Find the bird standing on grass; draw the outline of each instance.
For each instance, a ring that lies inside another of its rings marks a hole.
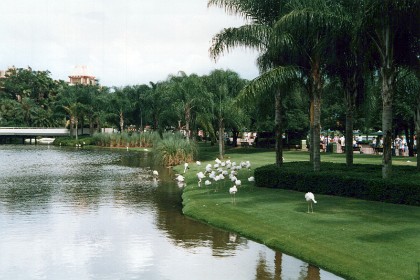
[[[175,179],[176,181],[181,182],[183,183],[185,179],[184,176],[178,174],[178,175]]]
[[[236,203],[235,196],[235,195],[237,191],[237,188],[235,184],[234,186],[229,189],[229,193],[231,194],[232,198],[232,203],[234,204]]]
[[[199,172],[198,171],[197,176],[199,180],[198,183],[198,187],[201,187],[201,183],[203,178],[205,178],[205,176],[203,172]]]
[[[308,204],[308,213],[310,213],[309,208],[310,207],[312,211],[313,214],[313,209],[312,202],[317,203],[317,201],[316,201],[313,193],[312,192],[308,192],[305,194],[305,198]]]
[[[188,162],[184,163],[184,173],[186,173],[187,169],[189,169],[188,163],[186,163]]]

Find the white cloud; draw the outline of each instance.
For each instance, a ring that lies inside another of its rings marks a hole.
[[[256,53],[251,51],[236,50],[220,58],[216,64],[208,54],[212,36],[224,28],[243,24],[242,20],[234,16],[228,15],[221,9],[213,7],[207,9],[207,0],[155,0],[151,1],[140,0],[62,0],[58,1],[50,0],[37,1],[27,0],[3,0],[0,4],[2,15],[0,22],[0,70],[12,65],[19,67],[31,66],[35,70],[50,70],[53,78],[67,80],[75,65],[87,65],[91,72],[99,78],[102,84],[109,86],[122,86],[128,84],[139,84],[164,80],[170,74],[174,74],[181,70],[189,73],[206,74],[216,68],[228,68],[238,72],[243,78],[252,79],[258,74],[255,64]]]

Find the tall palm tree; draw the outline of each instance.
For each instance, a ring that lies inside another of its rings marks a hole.
[[[286,14],[282,16],[276,24],[276,29],[280,32],[286,32],[290,34],[289,41],[299,53],[297,63],[301,70],[300,72],[306,82],[306,87],[309,93],[310,99],[310,142],[311,156],[314,171],[320,171],[320,135],[321,125],[320,121],[321,113],[321,99],[325,73],[324,73],[327,62],[328,54],[332,51],[331,43],[335,41],[343,23],[346,19],[342,9],[338,2],[330,0],[291,0],[287,6],[289,10]]]
[[[326,69],[330,77],[337,77],[344,92],[345,120],[345,143],[341,144],[348,148],[345,150],[346,156],[346,162],[347,166],[353,165],[353,149],[349,148],[353,146],[353,137],[354,119],[358,103],[360,103],[363,99],[365,88],[364,76],[367,70],[367,63],[370,59],[368,50],[370,50],[365,38],[366,36],[361,28],[363,12],[360,5],[357,1],[340,1],[343,8],[343,18],[341,26],[341,32],[338,32],[337,40],[334,43],[334,50],[331,54],[332,58]]]
[[[214,6],[224,7],[227,12],[239,15],[246,19],[249,23],[236,28],[226,28],[213,37],[213,41],[210,50],[211,55],[215,58],[228,51],[232,48],[240,46],[257,50],[262,54],[259,63],[261,71],[271,69],[275,66],[283,65],[284,59],[283,53],[275,52],[273,48],[277,48],[282,40],[277,40],[277,34],[273,31],[274,24],[284,11],[285,4],[289,1],[268,0],[266,1],[248,0],[209,0],[208,6],[216,5]],[[276,147],[276,164],[281,167],[282,161],[282,127],[281,122],[282,116],[281,103],[282,93],[279,82],[286,80],[285,75],[290,75],[290,71],[285,71],[286,68],[282,68],[282,71],[277,70],[277,79],[266,79],[265,76],[254,81],[253,86],[249,87],[243,91],[242,95],[247,99],[251,96],[267,92],[267,87],[275,91],[275,113]]]
[[[399,65],[409,65],[418,69],[420,54],[419,43],[420,37],[419,30],[420,22],[419,18],[420,8],[420,0],[403,0],[399,1],[391,0],[367,0],[369,1],[358,1],[363,6],[364,12],[362,27],[363,27],[374,47],[379,58],[379,69],[382,85],[382,126],[384,146],[382,164],[382,177],[387,179],[390,175],[392,170],[392,152],[391,148],[392,138],[392,107],[395,88],[395,82]]]
[[[214,130],[218,130],[219,156],[222,160],[225,152],[225,128],[238,128],[243,123],[244,115],[242,110],[234,104],[234,99],[243,87],[245,83],[245,81],[241,79],[237,73],[229,70],[214,70],[205,78],[207,90],[212,96],[212,102],[210,103],[216,123]]]
[[[170,86],[170,90],[172,93],[175,101],[173,104],[178,107],[180,112],[182,112],[182,116],[185,121],[185,129],[187,136],[188,140],[192,138],[191,128],[198,111],[203,111],[205,110],[210,98],[203,84],[202,79],[195,74],[187,75],[182,71],[176,76],[170,76],[168,80]]]

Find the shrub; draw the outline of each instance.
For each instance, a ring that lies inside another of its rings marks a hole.
[[[254,173],[257,187],[263,187],[289,189],[304,192],[310,191],[315,193],[350,197],[400,204],[415,205],[420,206],[420,174],[416,171],[415,167],[401,166],[394,166],[394,172],[399,175],[387,180],[381,179],[381,166],[377,165],[355,165],[349,169],[345,164],[327,163],[322,163],[320,172],[312,172],[312,165],[308,162],[294,162],[284,164],[280,169],[275,165],[268,165],[256,169]]]
[[[154,156],[157,164],[168,166],[178,165],[185,162],[191,162],[196,157],[197,153],[197,147],[195,142],[189,141],[182,136],[175,134],[164,134],[162,140],[158,142],[155,148],[155,152]]]

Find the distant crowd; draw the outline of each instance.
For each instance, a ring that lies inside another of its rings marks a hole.
[[[398,156],[409,156],[408,145],[405,136],[397,136],[392,143],[393,155]],[[327,144],[336,143],[337,145],[337,150],[344,152],[345,144],[345,137],[336,135],[332,137],[321,135],[320,139],[323,151],[327,151]],[[383,140],[382,136],[376,136],[378,137],[367,138],[369,142],[369,146],[373,148],[374,151],[384,147],[383,146]],[[365,139],[363,136],[355,136],[353,139],[353,148],[362,148],[362,144]],[[417,141],[414,135],[413,147],[414,153],[417,153]]]

